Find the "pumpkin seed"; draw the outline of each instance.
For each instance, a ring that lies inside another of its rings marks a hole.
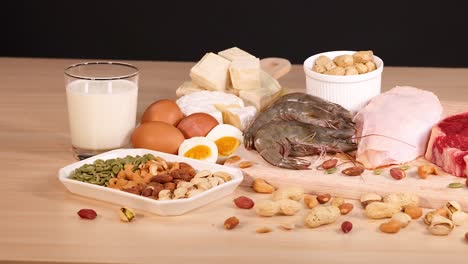
[[[448,187],[449,188],[461,188],[465,186],[463,183],[457,182],[453,182],[449,184]]]

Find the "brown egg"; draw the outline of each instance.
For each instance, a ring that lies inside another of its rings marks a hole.
[[[186,139],[198,136],[204,137],[216,126],[219,124],[217,120],[209,114],[203,113],[194,113],[182,119],[176,127],[182,132]]]
[[[164,122],[158,121],[153,121],[144,123],[137,127],[134,131],[131,139],[133,147],[138,148],[144,148],[163,152],[172,154],[176,154],[180,145],[184,140],[183,134],[175,127]]]
[[[144,123],[152,121],[161,121],[169,124],[174,126],[178,124],[179,122],[184,116],[182,112],[178,106],[173,100],[164,99],[155,102],[148,107],[143,114],[141,121],[141,123]]]

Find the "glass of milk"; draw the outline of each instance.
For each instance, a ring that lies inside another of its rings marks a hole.
[[[110,150],[129,146],[131,134],[136,124],[137,99],[138,91],[138,68],[129,64],[116,62],[88,62],[71,65],[65,71],[65,77],[69,122],[73,154],[76,159],[83,159]]]

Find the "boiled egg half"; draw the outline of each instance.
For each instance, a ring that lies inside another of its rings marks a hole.
[[[241,130],[234,126],[226,124],[220,124],[215,127],[207,134],[206,138],[212,141],[216,144],[218,152],[218,163],[228,158],[232,154],[233,154],[238,147],[242,144],[243,140],[243,135]]]
[[[218,157],[218,149],[215,143],[211,140],[205,137],[192,137],[192,138],[184,140],[180,146],[178,151],[178,155],[184,157],[191,158],[208,162],[215,163]]]

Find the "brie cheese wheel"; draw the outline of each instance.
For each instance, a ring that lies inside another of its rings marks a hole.
[[[188,94],[195,92],[203,91],[204,89],[190,81],[187,81],[182,84],[182,85],[178,87],[176,91],[176,95],[178,98]]]
[[[219,55],[231,61],[232,61],[236,58],[243,58],[247,57],[254,58],[256,57],[247,52],[237,47],[233,47],[219,52],[218,51],[218,55]]]
[[[233,88],[239,90],[244,90],[257,89],[261,88],[260,73],[260,62],[258,58],[246,57],[241,57],[239,58],[235,58],[231,63],[229,70]]]
[[[203,88],[208,90],[221,91],[225,91],[227,86],[230,81],[229,77],[229,73],[230,61],[220,56],[210,52],[205,55],[195,66],[191,68],[190,72],[190,76],[193,83]]]
[[[251,106],[246,108],[243,100],[235,95],[222,92],[212,91],[202,91],[200,92],[196,92],[180,97],[176,102],[179,107],[184,114],[188,115],[199,112],[207,113],[214,117],[220,124],[226,123],[234,126],[242,130],[243,130],[250,124],[257,112],[256,108]]]

